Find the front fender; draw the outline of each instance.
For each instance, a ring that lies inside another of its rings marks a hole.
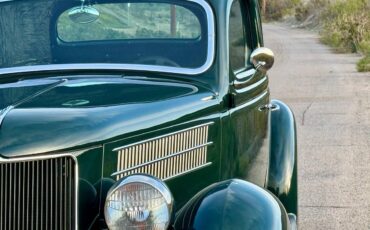
[[[288,106],[282,102],[277,100],[272,100],[272,104],[275,108],[271,111],[271,126],[270,159],[269,171],[267,187],[283,204],[287,212],[295,214],[298,218],[297,171],[297,149],[296,128],[294,116],[292,112]]]
[[[204,189],[191,199],[176,215],[174,230],[206,230],[261,229],[275,230],[288,229],[289,224],[287,215],[285,209],[281,204],[272,194],[261,188],[251,183],[242,180],[234,179],[214,184]]]

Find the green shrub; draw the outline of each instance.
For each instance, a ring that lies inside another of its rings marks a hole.
[[[340,0],[328,5],[321,15],[321,17],[323,26],[321,32],[321,39],[324,43],[334,47],[337,51],[344,52],[355,52],[362,53],[364,56],[357,64],[358,71],[370,71],[370,2],[367,0]]]
[[[299,3],[295,8],[295,17],[297,21],[301,22],[305,20],[308,16],[315,14],[315,15],[319,15],[324,8],[329,4],[329,0],[309,0],[311,1],[307,1]]]
[[[262,6],[262,10],[263,14],[265,20],[278,20],[282,18],[286,15],[289,15],[294,13],[295,8],[299,5],[301,0],[260,0],[260,5]]]
[[[370,56],[370,37],[367,37],[366,39],[359,44],[359,48],[362,53],[368,56]],[[370,35],[370,33],[367,34]]]
[[[370,56],[366,56],[360,60],[357,64],[357,70],[360,72],[369,72],[370,70]]]
[[[322,41],[325,43],[334,47],[339,51],[357,52],[361,51],[361,44],[370,38],[370,4],[365,0],[348,0],[346,1],[338,1],[328,6],[324,11],[321,16],[323,23],[323,28],[321,33]]]
[[[363,53],[365,56],[357,63],[357,67],[358,71],[363,72],[369,72],[370,70],[370,37],[367,37],[366,39],[359,44],[359,48],[362,54]],[[370,33],[369,32],[367,35],[368,36],[370,35]]]

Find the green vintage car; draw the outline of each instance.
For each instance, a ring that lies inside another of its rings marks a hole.
[[[270,99],[267,71],[273,64],[273,53],[263,46],[258,0],[0,0],[0,230],[29,229],[69,229],[188,230],[247,229],[297,229],[297,160],[295,122],[292,112],[283,102]]]

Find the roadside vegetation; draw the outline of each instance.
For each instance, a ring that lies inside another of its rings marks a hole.
[[[358,71],[370,71],[370,0],[310,0],[306,1],[302,0],[260,0],[265,20],[279,20],[289,16],[294,16],[295,21],[302,27],[316,28],[319,32],[322,42],[332,47],[338,52],[348,52],[359,53],[364,56],[357,64]]]
[[[299,5],[301,0],[260,0],[260,4],[262,9],[264,20],[269,21],[279,20],[283,18],[285,16],[294,14],[295,8]]]

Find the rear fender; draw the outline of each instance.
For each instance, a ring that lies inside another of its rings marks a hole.
[[[267,187],[273,194],[279,198],[288,213],[294,213],[298,218],[297,175],[297,147],[296,128],[294,116],[292,112],[288,106],[282,102],[277,100],[272,100],[273,108],[271,114],[270,162]]]

